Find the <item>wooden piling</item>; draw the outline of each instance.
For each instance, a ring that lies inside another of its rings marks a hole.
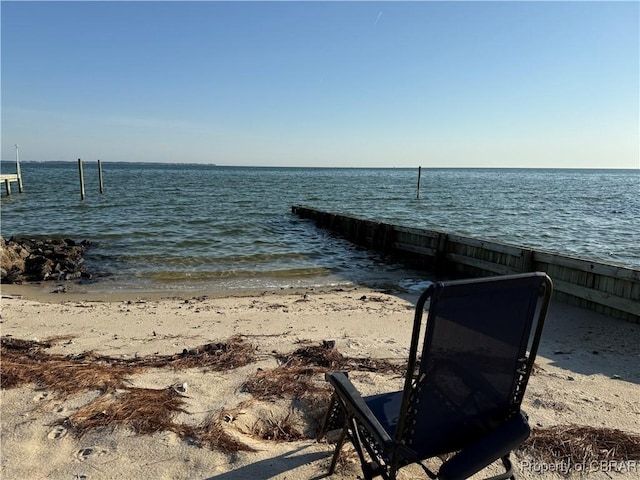
[[[421,166],[419,166],[418,171],[418,175],[417,190],[417,194],[416,198],[419,199],[420,197],[420,188],[421,170]]]
[[[99,184],[100,195],[104,193],[103,179],[102,172],[102,166],[101,161],[99,158],[97,162],[98,166],[98,170]]]
[[[81,200],[85,200],[85,189],[84,180],[83,169],[82,160],[78,158],[78,166],[79,174],[80,186]]]
[[[19,193],[23,193],[23,188],[19,158],[19,147],[16,143],[15,147],[16,149],[16,172],[18,184],[18,187]]]

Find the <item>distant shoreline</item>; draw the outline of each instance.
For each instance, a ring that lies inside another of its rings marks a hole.
[[[432,166],[426,165],[404,166],[316,166],[266,165],[237,165],[213,163],[178,162],[148,162],[142,161],[102,160],[103,166],[109,165],[122,166],[139,165],[147,167],[166,167],[170,166],[179,167],[234,169],[290,169],[313,170],[415,170],[419,167],[423,170],[457,170],[484,171],[491,170],[514,171],[586,171],[633,172],[640,175],[640,167],[635,168],[567,167],[539,167],[513,166],[488,166],[484,167],[474,166]],[[45,164],[50,165],[75,166],[78,160],[20,160],[21,165]],[[15,166],[15,160],[0,160],[0,165]],[[83,163],[96,163],[98,159],[83,159]]]

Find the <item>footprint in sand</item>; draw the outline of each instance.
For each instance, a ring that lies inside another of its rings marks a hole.
[[[171,446],[179,444],[181,440],[179,436],[173,432],[166,432],[160,435],[160,441],[163,445],[167,446]]]
[[[33,401],[37,402],[42,401],[48,398],[49,394],[48,392],[40,392],[35,396],[33,397]]]
[[[100,447],[95,446],[83,448],[79,450],[75,453],[75,457],[80,461],[84,461],[100,456],[108,454],[107,450]]]
[[[54,429],[49,432],[48,437],[49,439],[53,439],[56,440],[64,437],[67,433],[67,429],[62,426],[56,426]]]

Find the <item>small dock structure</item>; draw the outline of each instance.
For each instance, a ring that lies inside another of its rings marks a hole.
[[[23,193],[23,188],[21,172],[19,158],[19,152],[18,145],[15,145],[16,151],[16,173],[12,174],[0,174],[0,182],[3,182],[5,184],[6,190],[7,195],[11,195],[11,183],[15,181],[18,185],[18,189],[19,193]]]
[[[498,275],[535,271],[544,271],[551,277],[554,284],[554,296],[562,302],[640,324],[640,269],[631,268],[512,245],[472,238],[444,232],[388,224],[341,214],[328,212],[302,206],[292,206],[292,213],[312,221],[319,227],[327,229],[363,247],[389,254],[416,268],[423,268],[444,278]]]

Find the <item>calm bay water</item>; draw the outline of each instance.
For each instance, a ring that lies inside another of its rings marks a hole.
[[[98,280],[85,288],[96,290],[229,290],[349,284],[355,282],[386,284],[417,280],[425,275],[387,264],[380,257],[340,240],[291,214],[291,206],[298,204],[390,223],[449,232],[632,267],[640,269],[640,170],[440,169],[422,169],[421,198],[416,200],[417,169],[344,169],[231,167],[103,162],[105,193],[99,194],[96,162],[85,162],[86,200],[80,201],[77,163],[30,162],[21,164],[25,193],[2,197],[2,236],[58,236],[95,242],[85,261]],[[3,162],[2,172],[13,172],[14,165]]]

